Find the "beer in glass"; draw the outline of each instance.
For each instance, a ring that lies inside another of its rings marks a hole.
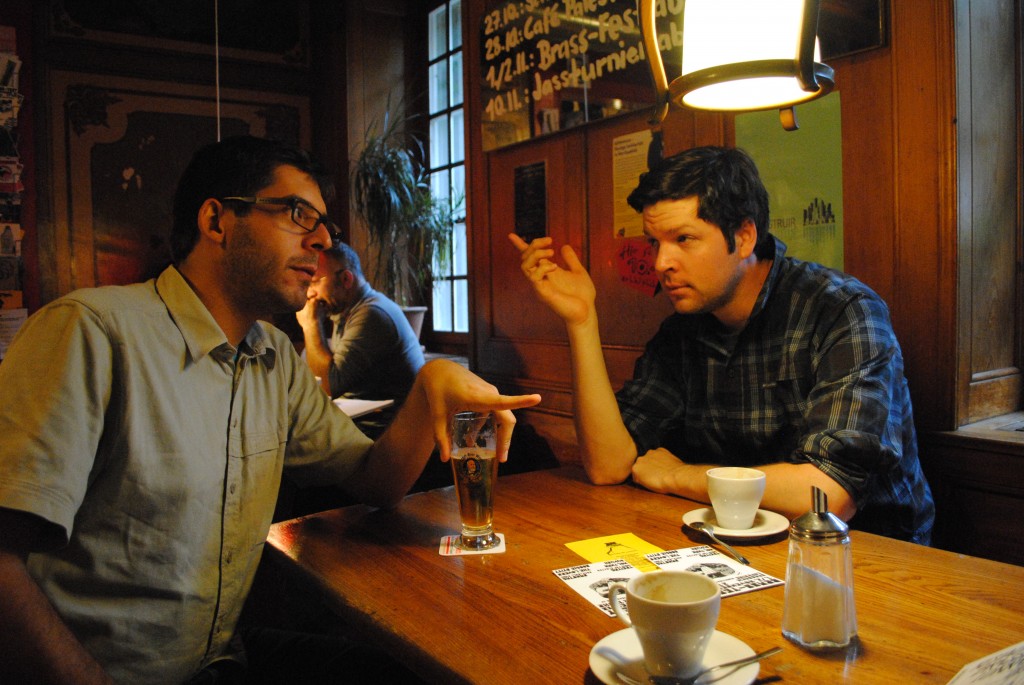
[[[453,419],[451,461],[462,526],[459,543],[462,548],[468,550],[489,549],[500,542],[493,530],[493,508],[494,486],[497,479],[498,461],[496,457],[496,439],[493,415],[474,412],[459,412]]]

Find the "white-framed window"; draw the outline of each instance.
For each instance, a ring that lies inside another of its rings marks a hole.
[[[452,250],[444,269],[435,262],[432,304],[433,331],[444,333],[469,333],[468,266],[466,236],[466,206],[464,114],[463,79],[462,22],[461,0],[446,0],[428,14],[428,93],[429,115],[428,160],[432,190],[437,197],[446,197],[453,205],[455,222],[453,227]]]

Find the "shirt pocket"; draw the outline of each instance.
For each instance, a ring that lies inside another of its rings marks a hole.
[[[227,510],[237,512],[236,519],[243,522],[243,529],[249,529],[254,537],[253,542],[259,542],[265,534],[264,528],[269,527],[280,486],[287,443],[287,433],[283,430],[264,430],[258,431],[248,430],[234,443],[229,461],[225,491]]]
[[[287,435],[284,431],[270,430],[254,431],[250,430],[241,435],[237,441],[233,441],[228,475],[227,492],[229,499],[237,493],[237,487],[245,488],[245,499],[256,497],[259,501],[267,497],[276,498],[283,466],[287,442]],[[232,491],[234,485],[236,490]]]
[[[276,455],[283,457],[287,436],[283,430],[249,430],[242,434],[235,443],[239,449],[232,449],[232,456],[244,459],[272,458]]]

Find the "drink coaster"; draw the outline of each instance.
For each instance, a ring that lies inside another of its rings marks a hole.
[[[465,550],[459,546],[459,541],[460,535],[457,534],[444,536],[440,541],[439,554],[444,556],[474,555],[504,553],[506,551],[505,538],[502,533],[495,533],[499,539],[499,543],[492,548],[481,550]]]

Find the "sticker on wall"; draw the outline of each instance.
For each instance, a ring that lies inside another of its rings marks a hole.
[[[651,246],[646,240],[638,238],[620,240],[616,244],[616,260],[620,281],[627,286],[649,296],[654,296],[659,291],[659,284],[657,276],[654,270],[654,260]]]

